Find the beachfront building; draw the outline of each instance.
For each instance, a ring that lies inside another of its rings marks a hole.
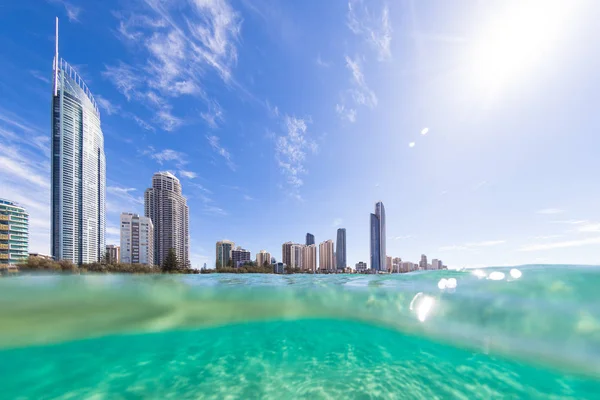
[[[427,256],[424,254],[422,254],[421,257],[421,259],[419,263],[419,269],[422,270],[426,270],[428,269],[428,265]]]
[[[315,243],[310,245],[304,246],[303,250],[302,263],[302,268],[303,270],[315,272],[317,268],[317,249]]]
[[[346,228],[340,228],[337,230],[336,253],[336,268],[339,270],[343,270],[347,267],[346,250]]]
[[[150,218],[154,227],[154,263],[161,266],[170,249],[174,250],[179,262],[183,266],[189,266],[189,211],[186,198],[182,194],[182,188],[179,179],[169,172],[158,172],[153,175],[152,186],[145,191],[145,216]]]
[[[306,245],[298,244],[292,244],[290,247],[290,259],[289,263],[287,263],[288,266],[292,268],[302,268],[303,264],[303,250],[305,246]]]
[[[111,244],[110,245],[106,245],[106,261],[110,264],[114,264],[120,262],[120,246],[119,246]]]
[[[58,18],[56,24],[56,46],[53,67],[53,88],[51,116],[51,253],[56,260],[68,260],[76,264],[82,264],[100,261],[105,252],[106,190],[106,170],[104,148],[104,141],[98,106],[91,92],[81,77],[72,66],[58,56]]]
[[[306,240],[305,244],[308,246],[310,245],[314,245],[315,243],[315,238],[313,234],[309,233],[307,233],[306,236]]]
[[[375,213],[370,214],[370,249],[371,269],[375,272],[385,270],[386,258],[386,224],[385,209],[382,201],[375,204]]]
[[[122,213],[120,219],[120,248],[120,262],[130,264],[154,265],[154,228],[152,220],[147,217],[132,213]]]
[[[4,199],[0,199],[0,269],[8,269],[16,266],[16,264],[27,260],[28,256],[28,214],[25,208],[12,201]]]
[[[233,264],[236,268],[240,267],[242,265],[251,261],[251,252],[242,248],[239,246],[234,249],[231,250],[231,257]]]
[[[271,257],[270,253],[264,250],[260,250],[260,252],[256,254],[256,262],[258,266],[262,266],[266,263],[271,265]]]
[[[234,242],[227,240],[222,240],[217,242],[216,243],[216,268],[225,267],[229,266],[229,262],[231,258],[231,252],[235,246]]]
[[[334,271],[335,269],[334,246],[334,242],[331,240],[327,240],[320,243],[319,246],[319,269],[322,271]]]

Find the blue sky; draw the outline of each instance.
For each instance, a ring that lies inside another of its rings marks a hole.
[[[214,263],[214,242],[226,237],[254,253],[264,248],[279,259],[284,241],[303,242],[306,231],[315,234],[317,242],[335,238],[337,226],[347,228],[348,262],[369,261],[369,215],[378,199],[386,204],[388,254],[416,262],[422,252],[451,266],[513,265],[525,263],[573,263],[600,264],[600,219],[599,194],[600,60],[599,3],[594,1],[399,1],[131,0],[94,2],[70,0],[25,0],[0,6],[0,196],[23,203],[31,213],[31,251],[49,253],[49,153],[51,82],[55,15],[60,18],[60,55],[77,68],[100,104],[107,162],[107,243],[118,243],[118,219],[121,211],[143,213],[143,193],[155,171],[170,170],[180,177],[190,210],[191,253],[193,267]]]

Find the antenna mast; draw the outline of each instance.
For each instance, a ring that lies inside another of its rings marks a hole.
[[[59,67],[58,50],[58,17],[56,17],[55,38],[55,47],[54,68],[54,96],[57,96],[58,82],[58,71]]]

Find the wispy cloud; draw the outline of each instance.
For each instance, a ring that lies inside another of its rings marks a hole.
[[[325,68],[328,68],[332,66],[332,63],[323,60],[320,54],[317,57],[316,61],[315,61],[317,66]]]
[[[225,159],[228,166],[232,171],[236,171],[236,166],[231,159],[231,154],[225,148],[220,145],[220,140],[218,136],[213,135],[211,136],[206,136],[209,143],[215,152],[216,152]]]
[[[379,13],[374,14],[368,9],[367,4],[372,5],[372,2],[363,2],[359,0],[352,0],[348,3],[347,24],[348,28],[355,34],[363,38],[377,52],[379,61],[382,61],[391,58],[391,50],[392,30],[389,15],[389,9],[385,4]]]
[[[558,214],[563,213],[563,210],[555,208],[544,208],[546,209],[541,209],[535,212],[538,214],[549,214],[547,215]]]
[[[336,104],[336,112],[341,118],[355,123],[357,112],[355,107],[361,106],[365,106],[372,109],[378,105],[378,99],[375,93],[370,89],[365,80],[364,74],[361,68],[361,60],[357,57],[353,59],[345,55],[346,67],[351,73],[351,88],[347,89],[342,96],[341,103]],[[354,106],[348,106],[348,103],[352,103]]]
[[[120,107],[116,105],[114,105],[107,99],[100,95],[95,95],[95,99],[99,107],[105,111],[108,115],[112,115],[117,113],[119,111]]]
[[[186,159],[185,161],[186,156],[184,153],[180,152],[170,149],[165,149],[159,152],[154,152],[150,153],[150,157],[157,161],[161,165],[167,161],[174,161],[178,164],[186,164]],[[148,150],[154,150],[152,147]]]
[[[80,22],[79,20],[79,16],[82,10],[81,7],[76,6],[71,3],[64,0],[49,0],[50,3],[64,6],[68,18],[70,22]]]
[[[332,223],[332,227],[338,227],[342,225],[343,221],[343,219],[341,218],[335,218]]]
[[[460,245],[455,245],[443,246],[439,248],[439,251],[466,250],[471,250],[477,248],[494,246],[501,245],[507,242],[504,240],[490,240],[492,241],[471,242]]]
[[[254,200],[251,196],[244,194],[246,195],[243,195],[244,200],[248,201],[252,201]]]
[[[265,103],[265,104],[269,112],[270,116],[274,118],[278,118],[280,114],[278,107],[276,106],[271,105],[269,101],[267,99]]]
[[[207,111],[201,113],[201,116],[212,129],[217,128],[219,123],[224,120],[223,111],[219,103],[214,100],[210,102],[209,107]]]
[[[242,22],[240,15],[232,8],[226,0],[185,0],[177,2],[161,2],[153,0],[142,0],[146,7],[138,8],[134,11],[115,13],[119,23],[116,34],[135,50],[139,58],[145,60],[141,64],[134,66],[120,62],[116,65],[106,66],[104,74],[128,100],[135,99],[156,112],[156,120],[165,131],[172,131],[183,125],[183,119],[176,114],[170,99],[182,96],[195,96],[204,100],[209,110],[201,115],[212,126],[222,119],[223,113],[207,95],[203,89],[205,76],[210,70],[215,71],[226,84],[232,83],[232,69],[237,61],[237,44]]]
[[[30,74],[37,79],[45,83],[50,84],[51,82],[50,78],[41,72],[36,70],[29,70]]]
[[[190,179],[193,179],[197,177],[197,174],[194,172],[193,171],[179,170],[178,172],[180,176]]]
[[[477,191],[484,187],[484,186],[488,185],[488,183],[485,179],[484,181],[481,181],[478,183],[473,187],[473,191]]]
[[[139,213],[143,212],[143,207],[144,201],[142,195],[138,195],[137,189],[112,185],[108,185],[106,188],[106,212],[115,215],[119,215],[124,212],[130,212]]]
[[[290,196],[301,199],[298,190],[304,183],[301,176],[308,173],[304,166],[307,152],[316,152],[319,146],[307,136],[307,122],[306,120],[287,115],[284,117],[284,126],[285,132],[283,135],[276,137],[276,141],[275,158],[282,174],[285,176]]]
[[[413,238],[413,235],[402,235],[404,236],[399,236],[393,237],[393,240],[404,240],[408,239]]]
[[[564,248],[585,246],[594,244],[600,244],[600,237],[592,237],[583,239],[558,242],[525,245],[518,250],[523,251],[535,251],[548,250],[560,248]]]

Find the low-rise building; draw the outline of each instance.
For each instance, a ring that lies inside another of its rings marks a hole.
[[[244,249],[239,246],[236,248],[231,250],[231,258],[233,262],[233,264],[236,268],[246,263],[251,261],[251,255],[250,251]]]
[[[28,214],[25,208],[14,202],[4,199],[0,199],[0,269],[15,268],[17,263],[26,261],[28,257]]]
[[[367,263],[361,261],[355,264],[355,269],[357,273],[365,273],[367,269]]]

